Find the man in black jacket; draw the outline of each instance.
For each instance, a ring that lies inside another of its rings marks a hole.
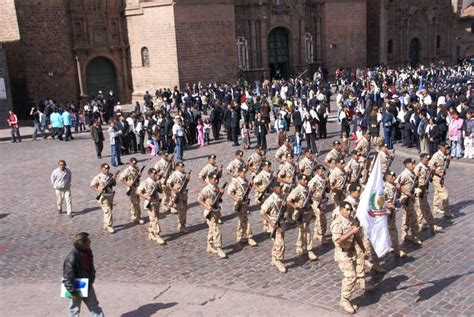
[[[93,286],[95,278],[95,270],[92,251],[90,247],[91,243],[89,238],[89,234],[85,232],[81,232],[75,236],[73,243],[74,248],[70,252],[66,258],[63,265],[63,282],[66,289],[71,295],[71,300],[69,316],[79,316],[81,305],[83,301],[91,313],[92,316],[99,317],[103,317],[104,315],[102,309],[99,305]],[[85,278],[89,279],[88,292],[88,297],[80,297],[79,291],[76,287],[76,282],[75,280],[80,278]]]
[[[102,129],[98,120],[93,120],[93,123],[91,127],[91,132],[92,140],[94,141],[97,157],[97,158],[101,159],[102,158],[101,154],[103,149],[103,145],[104,137]]]

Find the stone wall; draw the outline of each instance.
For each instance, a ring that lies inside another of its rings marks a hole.
[[[16,41],[20,39],[20,35],[17,21],[17,17],[16,12],[14,0],[2,0],[0,3],[0,10],[1,14],[0,25],[0,43]]]
[[[328,0],[324,6],[324,24],[325,32],[324,55],[324,61],[330,72],[332,72],[338,67],[354,68],[357,67],[365,67],[367,63],[367,35],[366,0]]]

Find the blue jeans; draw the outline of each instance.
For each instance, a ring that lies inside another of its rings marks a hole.
[[[462,157],[462,153],[461,142],[459,141],[451,141],[451,156],[458,158],[460,158]]]
[[[120,145],[118,144],[114,144],[116,145],[111,145],[111,165],[113,166],[117,166],[120,162],[121,164],[120,155]]]
[[[386,145],[387,143],[387,148],[389,149],[393,149],[392,136],[392,131],[390,130],[384,130],[384,141]]]
[[[183,160],[184,150],[184,146],[185,144],[184,137],[177,137],[176,139],[175,156],[177,161],[181,161]]]

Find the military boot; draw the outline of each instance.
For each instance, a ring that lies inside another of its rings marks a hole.
[[[216,252],[219,258],[223,259],[227,258],[227,256],[225,252],[220,248],[215,249],[218,251]]]
[[[355,309],[354,308],[351,304],[349,300],[345,299],[341,299],[340,302],[340,307],[346,312],[350,314],[354,314],[355,313]]]
[[[250,246],[254,247],[258,245],[256,241],[252,238],[248,238],[248,241],[247,241],[249,245]]]
[[[411,236],[412,235],[407,235],[404,240],[407,241],[409,241],[415,244],[420,246],[422,245],[422,241],[417,237]]]
[[[155,236],[155,240],[159,245],[163,245],[166,244],[166,241],[162,239],[159,235],[157,235]]]
[[[276,267],[276,268],[280,271],[278,272],[285,273],[287,272],[287,268],[284,265],[280,260],[272,259],[272,260],[271,264]]]
[[[207,253],[209,253],[213,254],[217,253],[217,251],[212,245],[208,244],[207,247]]]
[[[115,233],[115,229],[111,226],[108,226],[106,230],[107,230],[108,233],[113,234]]]
[[[450,219],[454,218],[454,216],[451,212],[447,211],[444,213],[445,218]]]
[[[313,251],[308,251],[308,256],[309,260],[314,261],[315,261],[319,258],[318,257]]]
[[[443,228],[442,227],[437,225],[434,225],[430,227],[430,229],[432,233],[433,234],[437,233],[442,232]]]
[[[386,271],[384,267],[378,263],[373,263],[371,269],[379,273],[386,273]]]

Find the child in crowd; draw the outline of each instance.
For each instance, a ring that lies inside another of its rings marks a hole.
[[[86,131],[85,124],[85,119],[83,111],[80,111],[78,114],[78,124],[80,132],[84,132]]]
[[[295,132],[294,143],[293,141],[294,149],[294,155],[300,155],[301,153],[301,136],[299,131]]]
[[[249,131],[245,125],[246,124],[242,124],[241,127],[241,133],[242,141],[242,145],[244,149],[249,149],[250,147],[250,138]]]
[[[206,118],[204,121],[204,141],[208,146],[210,143],[210,135],[212,127],[211,123],[210,122],[209,118]]]
[[[473,145],[474,137],[474,116],[473,118],[474,112],[472,111],[468,111],[466,115],[466,119],[464,123],[463,135],[464,139],[464,158],[470,159],[474,159],[474,143]]]
[[[197,127],[198,137],[198,145],[200,146],[204,146],[204,124],[202,118],[198,119]]]

